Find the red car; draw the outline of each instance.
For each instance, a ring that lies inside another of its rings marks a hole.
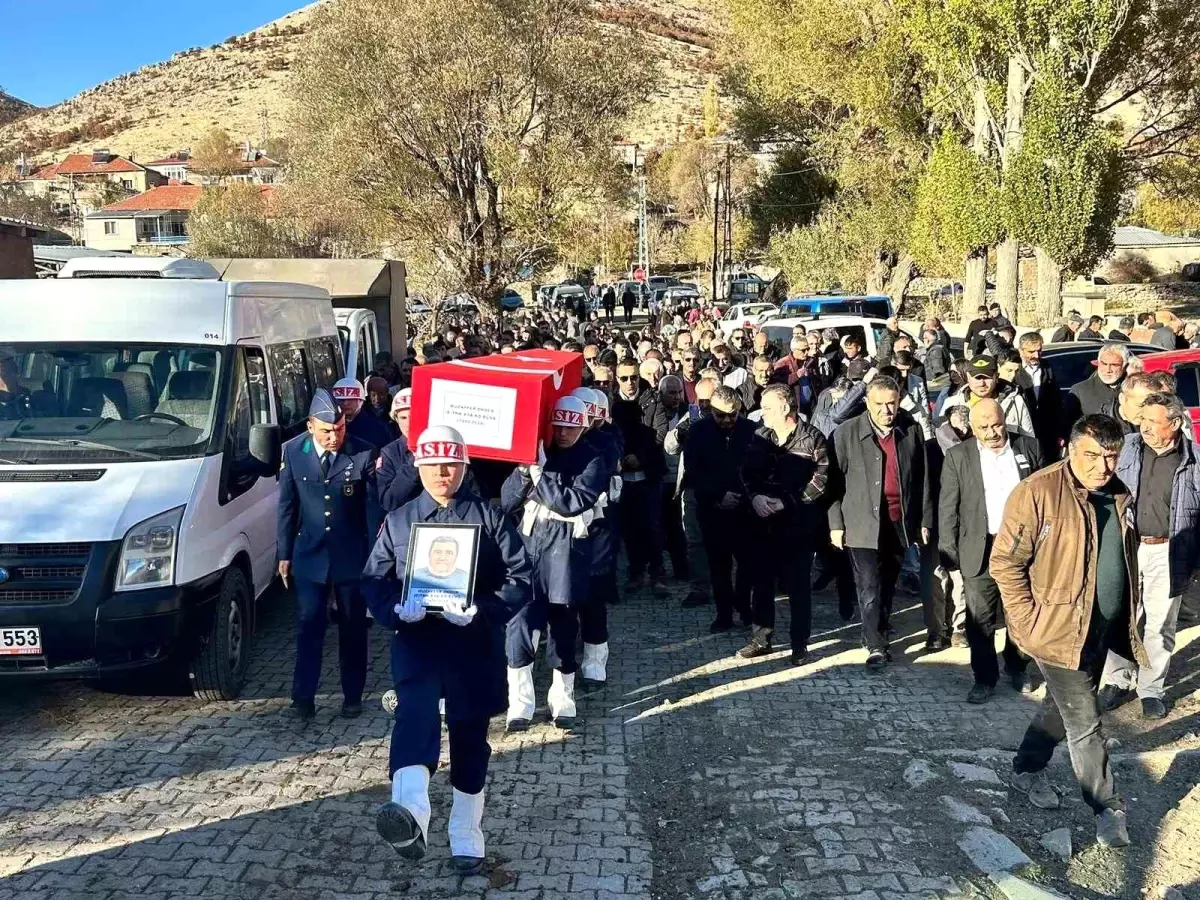
[[[1177,394],[1188,408],[1194,434],[1200,434],[1200,349],[1186,349],[1152,353],[1139,357],[1146,371],[1168,371],[1173,373],[1177,380]]]

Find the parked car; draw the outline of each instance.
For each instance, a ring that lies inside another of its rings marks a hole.
[[[1200,348],[1180,350],[1152,352],[1140,357],[1146,371],[1170,371],[1175,375],[1177,382],[1176,393],[1188,408],[1194,434],[1200,434]]]
[[[790,298],[784,302],[781,308],[781,315],[800,316],[849,316],[872,317],[886,319],[896,312],[890,296],[882,295],[860,295],[850,296],[834,294],[816,294]]]
[[[1095,369],[1096,359],[1102,344],[1094,341],[1062,342],[1044,344],[1042,351],[1042,360],[1053,372],[1064,396],[1075,385],[1089,377]],[[1149,354],[1161,352],[1161,348],[1146,344],[1134,343],[1125,344],[1131,354],[1141,357]]]
[[[803,323],[811,334],[818,330],[833,328],[839,333],[839,339],[853,335],[863,342],[865,355],[872,358],[877,355],[879,342],[886,327],[886,319],[851,316],[823,316],[818,318],[808,317],[792,317],[771,319],[758,329],[767,334],[769,340],[786,353],[789,348],[793,326]]]
[[[732,306],[742,303],[757,302],[761,300],[768,283],[758,276],[750,273],[729,277],[722,286],[723,294],[720,298]]]
[[[736,304],[729,307],[718,323],[721,332],[727,339],[735,328],[746,328],[757,329],[762,322],[765,314],[778,313],[778,308],[774,304],[763,302],[754,302]]]

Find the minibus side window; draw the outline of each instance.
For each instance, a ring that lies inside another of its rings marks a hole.
[[[337,353],[335,339],[331,338],[310,339],[307,343],[308,360],[311,366],[311,377],[314,388],[320,388],[331,389],[338,378]]]
[[[250,431],[253,424],[270,424],[270,408],[267,390],[266,367],[262,351],[258,348],[240,347],[234,358],[230,396],[227,451],[230,455],[227,469],[229,476],[225,492],[226,502],[249,489],[257,480],[261,472],[256,460],[250,455]]]
[[[293,345],[277,345],[269,348],[269,360],[273,375],[282,437],[286,440],[296,436],[305,430],[308,412],[314,390],[310,380],[306,355],[301,346]]]

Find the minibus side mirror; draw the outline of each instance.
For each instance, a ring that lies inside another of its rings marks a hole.
[[[253,424],[250,429],[249,442],[250,455],[261,464],[264,474],[275,476],[280,471],[282,449],[280,429],[278,425],[266,424]]]

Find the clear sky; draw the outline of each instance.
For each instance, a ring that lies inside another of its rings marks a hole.
[[[189,0],[182,2],[139,0],[0,0],[0,87],[9,94],[40,106],[49,106],[62,101],[87,88],[149,63],[166,60],[175,52],[197,46],[208,46],[262,25],[307,4],[307,0]]]

